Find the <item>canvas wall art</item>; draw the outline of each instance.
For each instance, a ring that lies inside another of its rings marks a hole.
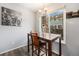
[[[1,25],[10,26],[21,26],[22,19],[21,16],[22,16],[21,13],[14,10],[8,9],[10,8],[1,7]]]

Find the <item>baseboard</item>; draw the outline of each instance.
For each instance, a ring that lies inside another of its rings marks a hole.
[[[20,46],[19,46],[15,48],[10,49],[2,52],[0,52],[0,54],[6,53],[10,51],[14,51],[13,50],[23,47],[28,45],[22,45]]]

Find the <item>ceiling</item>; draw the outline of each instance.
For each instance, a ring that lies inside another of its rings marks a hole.
[[[33,11],[35,11],[41,8],[46,5],[48,4],[45,3],[25,3],[21,4],[21,5],[28,8]]]
[[[55,10],[55,9],[63,7],[64,5],[60,3],[24,3],[20,4],[23,5],[23,6],[28,8],[34,12],[39,10],[40,9],[44,8],[45,7],[49,8],[50,9]]]

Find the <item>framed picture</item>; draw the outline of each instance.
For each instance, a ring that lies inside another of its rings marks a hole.
[[[14,10],[8,9],[10,8],[1,7],[1,25],[8,26],[21,26],[22,18],[21,17],[21,13]]]

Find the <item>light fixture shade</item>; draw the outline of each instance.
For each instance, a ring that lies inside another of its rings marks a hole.
[[[42,10],[38,10],[38,12],[42,12]]]
[[[45,6],[44,10],[47,11],[48,10]]]

